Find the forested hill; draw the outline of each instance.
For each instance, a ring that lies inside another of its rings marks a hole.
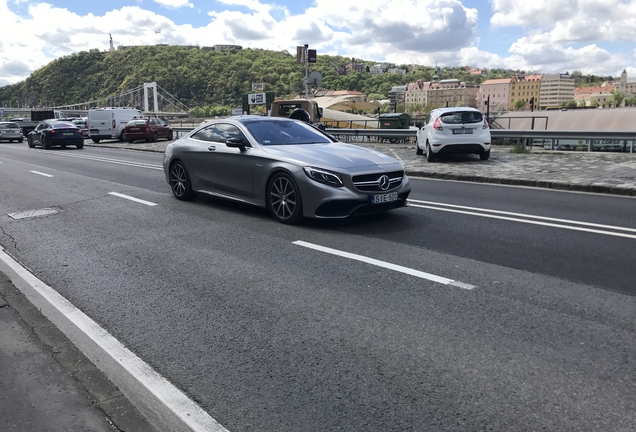
[[[23,106],[56,106],[79,103],[107,97],[141,86],[145,82],[154,82],[189,107],[239,106],[243,95],[252,92],[252,82],[266,83],[266,91],[273,91],[277,97],[291,97],[303,92],[304,66],[296,62],[296,56],[286,52],[252,49],[233,50],[228,52],[208,51],[197,48],[174,46],[139,46],[104,53],[96,49],[59,58],[32,73],[25,81],[0,88],[0,103],[4,105],[17,101]],[[356,90],[364,93],[371,99],[385,99],[391,87],[420,79],[429,82],[434,74],[433,68],[426,66],[409,66],[407,74],[386,73],[379,75],[369,73],[367,66],[375,65],[375,61],[355,60],[366,65],[363,72],[351,72],[340,76],[335,69],[350,65],[351,59],[339,56],[322,55],[318,53],[317,63],[310,65],[310,71],[321,71],[323,78],[321,88],[331,90]],[[468,67],[442,69],[439,73],[441,79],[455,78],[480,84],[485,79],[510,77],[523,71],[491,69],[486,76],[468,74]],[[407,65],[396,65],[400,68],[407,69]]]
[[[255,49],[245,49],[227,52],[205,51],[200,49],[175,46],[144,46],[127,48],[109,52],[101,52],[96,49],[59,58],[32,73],[25,81],[0,88],[0,101],[19,101],[21,105],[42,106],[62,105],[89,101],[120,93],[153,81],[189,107],[219,105],[233,106],[240,105],[242,95],[252,92],[251,82],[266,82],[266,90],[275,92],[277,97],[289,97],[303,92],[304,65],[296,63],[295,55],[283,52]],[[334,90],[356,90],[385,99],[391,86],[402,85],[417,79],[432,80],[433,68],[421,66],[405,75],[397,74],[376,75],[366,72],[338,75],[336,67],[345,67],[351,61],[346,57],[319,55],[317,63],[310,65],[310,71],[317,70],[323,74],[322,88]],[[466,75],[466,68],[444,69],[443,78],[455,78],[475,80],[475,76]],[[376,62],[369,61],[364,63],[371,66]],[[484,77],[477,76],[481,82]]]

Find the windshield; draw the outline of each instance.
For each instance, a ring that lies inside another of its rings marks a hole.
[[[261,121],[257,120],[244,123],[247,128],[256,140],[261,144],[265,146],[272,145],[293,145],[304,144],[327,143],[331,142],[327,137],[311,127],[297,121],[281,119],[273,121]]]
[[[451,112],[445,113],[440,116],[441,121],[446,124],[454,124],[475,123],[479,123],[483,121],[482,113],[475,111],[457,111],[455,112]]]
[[[77,128],[75,125],[69,122],[57,122],[51,125],[52,128],[58,128],[56,129],[63,128]]]
[[[17,124],[13,123],[0,123],[0,127],[5,128],[11,128],[18,129],[20,128]]]
[[[139,126],[144,125],[148,122],[147,121],[146,119],[136,119],[138,120],[133,120],[129,121],[127,125],[132,126]]]

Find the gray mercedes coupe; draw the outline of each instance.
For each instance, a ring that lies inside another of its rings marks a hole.
[[[167,146],[163,161],[164,173],[174,195],[178,200],[192,200],[200,193],[243,202],[266,208],[280,222],[290,224],[299,222],[303,217],[316,218],[345,218],[353,215],[385,211],[406,206],[411,187],[402,164],[395,159],[378,151],[340,142],[331,136],[303,122],[286,118],[255,116],[239,116],[211,121],[199,127]]]

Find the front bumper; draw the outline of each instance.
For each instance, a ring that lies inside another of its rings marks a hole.
[[[303,213],[306,218],[340,219],[355,215],[377,213],[408,206],[407,199],[411,190],[409,179],[405,174],[402,181],[397,187],[381,192],[363,192],[350,185],[338,188],[321,184],[307,178],[299,182],[303,204]],[[385,203],[375,204],[371,203],[371,196],[384,194],[397,193],[397,200]]]

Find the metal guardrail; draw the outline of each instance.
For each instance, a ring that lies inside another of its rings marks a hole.
[[[559,140],[579,140],[584,141],[581,145],[585,147],[587,151],[592,151],[594,147],[602,151],[604,147],[615,151],[620,147],[624,151],[634,152],[636,148],[636,131],[607,131],[603,130],[581,131],[535,130],[524,130],[490,129],[492,139],[512,139],[519,140],[524,144],[532,145],[533,140],[541,141],[541,147],[553,149],[570,149],[577,146],[571,143],[561,144]],[[357,138],[354,140],[367,139],[374,137],[382,139],[410,139],[415,137],[418,129],[355,129],[328,128],[324,131],[337,137],[344,137],[346,143],[351,138]],[[194,129],[191,127],[172,127],[178,137]],[[550,141],[549,146],[546,147],[545,141]],[[599,144],[591,142],[598,139]],[[623,141],[622,145],[615,141]]]

